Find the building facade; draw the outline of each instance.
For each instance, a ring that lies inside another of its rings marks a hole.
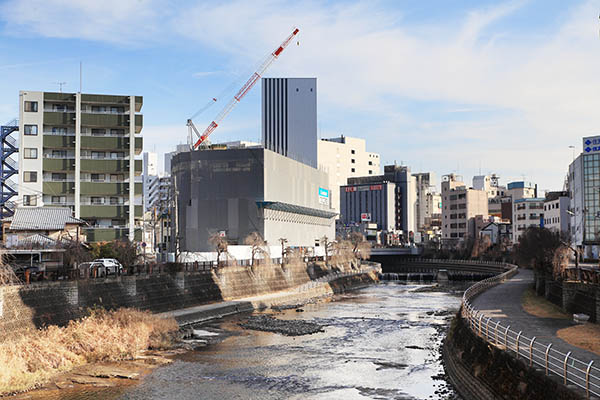
[[[270,245],[276,245],[281,237],[288,240],[288,246],[313,246],[324,236],[334,239],[335,235],[335,213],[330,204],[330,192],[328,186],[328,177],[325,172],[261,147],[218,150],[204,150],[181,153],[174,157],[172,167],[173,189],[176,194],[176,223],[180,251],[196,252],[201,251],[215,251],[209,240],[210,234],[223,233],[231,244],[243,244],[246,237],[255,231]]]
[[[140,112],[143,103],[142,96],[132,96],[20,91],[20,101],[19,204],[25,207],[54,206],[67,206],[71,208],[75,217],[86,221],[90,225],[86,230],[88,241],[104,241],[125,238],[141,240],[142,194],[142,160],[136,160],[143,147],[141,133],[143,122]]]
[[[554,192],[548,192],[546,195],[544,205],[544,215],[543,219],[545,227],[562,235],[569,235],[569,225],[570,219],[568,214],[570,202],[568,191],[556,191]]]
[[[583,151],[569,166],[567,182],[567,188],[569,192],[570,200],[569,213],[571,242],[579,248],[585,258],[599,258],[600,233],[600,136],[583,138]]]
[[[436,183],[435,174],[428,172],[423,173],[414,173],[413,176],[415,179],[416,191],[415,218],[418,232],[426,232],[431,231],[434,226],[439,226],[439,220],[441,217],[441,195],[435,191]]]
[[[317,83],[316,78],[262,78],[262,141],[265,148],[308,165],[314,168],[318,167],[317,150]]]
[[[489,175],[481,175],[473,177],[473,189],[486,191],[488,195],[488,211],[489,215],[501,218],[504,218],[502,214],[502,203],[507,201],[507,188],[499,184],[500,177],[494,173]]]
[[[368,223],[377,224],[376,230],[390,232],[394,232],[397,228],[397,197],[396,183],[384,181],[373,184],[359,184],[345,185],[340,187],[341,211],[342,219],[345,226],[358,226],[362,223]]]
[[[513,244],[518,243],[519,239],[526,229],[530,227],[539,227],[543,224],[544,198],[521,198],[513,201],[513,221],[512,219],[513,231],[512,240]]]
[[[366,141],[363,139],[347,137],[343,135],[337,138],[322,139],[318,141],[318,163],[320,168],[326,171],[329,175],[329,187],[331,188],[332,196],[331,203],[336,212],[340,212],[340,196],[339,188],[347,183],[347,178],[374,175],[380,175],[381,171],[379,154],[366,151]]]
[[[473,220],[477,215],[487,217],[488,213],[488,196],[486,191],[469,188],[460,180],[460,177],[454,174],[450,174],[443,177],[441,186],[442,190],[442,241],[446,244],[451,246],[465,240],[471,238],[470,229]]]
[[[381,185],[388,182],[394,183],[394,230],[406,238],[410,238],[417,231],[415,215],[416,203],[416,179],[411,174],[409,166],[388,165],[384,167],[384,175],[356,177],[348,178],[348,186]],[[342,205],[340,216],[343,225],[353,224],[353,216],[345,216]],[[364,204],[359,204],[359,209],[363,210],[361,212],[368,212]],[[340,197],[344,194],[346,189],[343,186],[340,190]],[[341,205],[345,200],[341,198]]]
[[[157,153],[151,152],[143,152],[143,159],[142,178],[143,182],[143,193],[144,211],[151,211],[157,201],[159,181],[158,166],[158,157]]]

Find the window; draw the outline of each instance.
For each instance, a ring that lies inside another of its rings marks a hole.
[[[92,159],[100,159],[105,158],[105,152],[93,151],[92,151],[91,155]]]
[[[355,154],[355,150],[353,148],[351,151],[351,154]]]
[[[111,174],[110,176],[110,180],[111,182],[115,182],[122,181],[124,179],[124,175],[122,174]]]
[[[24,125],[24,134],[26,135],[30,135],[34,136],[38,135],[38,126],[36,125]]]
[[[23,198],[23,205],[26,206],[36,206],[37,204],[37,196],[33,195],[24,195]]]
[[[24,158],[27,159],[37,159],[37,148],[24,148]]]
[[[27,112],[37,112],[38,110],[38,102],[36,101],[25,101],[24,104],[24,111]]]
[[[355,172],[355,168],[351,168],[351,172],[354,173]]]
[[[116,219],[112,219],[111,221],[111,225],[113,226],[117,226],[124,225],[124,223],[122,223],[122,220]]]
[[[102,204],[104,204],[104,197],[91,197],[91,203],[95,205]]]
[[[91,177],[92,182],[104,182],[105,180],[105,174],[101,174],[93,173],[92,172]]]
[[[369,160],[368,165],[373,165],[372,161],[370,161]]]
[[[63,111],[61,112],[67,111],[67,106],[64,104],[54,104],[53,107],[53,111]]]
[[[372,174],[372,170],[369,170],[369,174],[371,175]]]
[[[111,152],[110,154],[110,158],[112,159],[116,159],[123,158],[124,156],[124,152]]]
[[[125,134],[125,130],[123,129],[111,129],[110,131],[111,135],[123,135]]]
[[[52,133],[57,134],[67,134],[67,128],[61,127],[52,127]]]
[[[51,202],[54,204],[65,204],[66,202],[66,196],[52,196],[51,198]]]
[[[355,163],[356,160],[355,159],[351,159],[351,163]]]
[[[92,136],[103,136],[106,134],[106,130],[104,129],[96,128],[92,128],[91,132]]]
[[[115,205],[119,204],[119,198],[117,197],[110,197],[110,203],[111,205]]]
[[[52,153],[52,157],[55,158],[66,158],[67,156],[67,151],[65,150],[53,150]]]
[[[65,173],[52,173],[52,180],[55,181],[65,181],[67,178],[67,174]]]
[[[35,171],[24,171],[24,182],[37,182],[37,172]]]
[[[124,112],[124,108],[122,107],[111,107],[111,112],[114,113],[122,113]]]
[[[108,109],[104,106],[92,106],[91,109],[92,112],[106,112],[107,110]]]

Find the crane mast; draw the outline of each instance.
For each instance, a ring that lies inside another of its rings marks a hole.
[[[299,28],[294,28],[293,32],[281,43],[279,47],[269,54],[259,67],[220,112],[204,131],[201,135],[191,120],[191,118],[187,120],[188,132],[190,139],[192,136],[192,132],[194,132],[198,138],[197,142],[193,145],[193,149],[197,149],[219,125],[224,118],[230,113],[241,100],[252,88],[258,81],[271,64],[275,61],[299,32]]]

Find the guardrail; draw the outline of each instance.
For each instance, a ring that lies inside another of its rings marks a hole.
[[[468,288],[463,295],[462,306],[462,315],[468,322],[471,330],[490,344],[515,355],[517,359],[522,358],[527,361],[530,367],[535,365],[543,368],[547,376],[553,374],[561,378],[565,385],[572,384],[584,390],[588,399],[591,395],[600,396],[600,369],[594,365],[594,361],[585,362],[572,357],[570,351],[566,354],[554,349],[552,343],[546,343],[534,337],[528,337],[525,332],[512,330],[510,325],[506,326],[475,309],[469,300],[488,289],[505,281],[516,274],[518,267],[512,265],[511,269],[499,275],[481,281]]]

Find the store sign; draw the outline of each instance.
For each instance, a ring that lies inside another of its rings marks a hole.
[[[323,188],[319,188],[318,190],[319,202],[320,204],[327,205],[329,204],[329,192],[328,190]]]
[[[371,214],[369,213],[361,213],[361,222],[370,222],[371,220]]]
[[[590,137],[584,137],[583,140],[583,150],[584,154],[596,153],[600,152],[600,136],[594,136]]]

